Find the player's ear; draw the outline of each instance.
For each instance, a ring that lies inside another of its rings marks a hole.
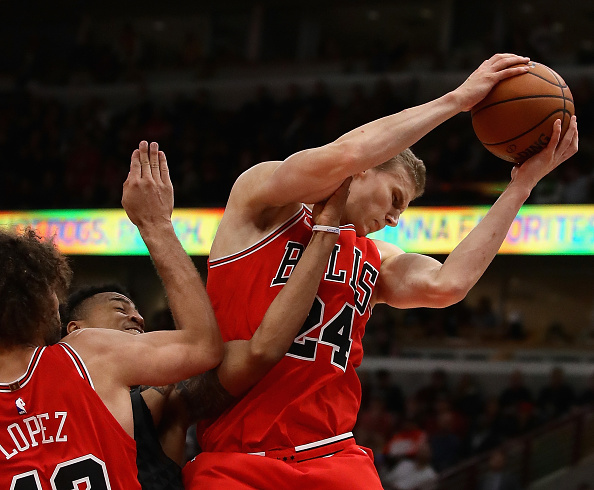
[[[77,323],[79,322],[75,321],[71,321],[67,324],[66,328],[67,334],[69,334],[76,330],[78,330],[82,328],[82,326]]]

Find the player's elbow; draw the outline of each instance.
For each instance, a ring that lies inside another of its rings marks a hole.
[[[256,343],[250,343],[249,355],[250,353],[250,363],[263,369],[270,369],[280,361],[284,356],[286,352],[285,350],[273,345],[254,342]]]
[[[219,365],[222,361],[224,356],[224,345],[222,339],[220,336],[212,341],[209,349],[208,358],[211,367],[208,369],[212,369]]]
[[[204,339],[199,343],[198,348],[200,349],[201,357],[201,371],[208,371],[215,368],[222,362],[224,355],[224,348],[222,340],[219,333],[218,338],[215,334],[212,338]],[[196,350],[195,349],[194,354],[195,356]]]
[[[455,281],[447,281],[445,284],[441,284],[434,289],[432,300],[433,307],[438,308],[444,308],[457,303],[465,299],[470,289],[465,284]]]

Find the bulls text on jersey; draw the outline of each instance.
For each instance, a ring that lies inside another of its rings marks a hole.
[[[349,283],[354,293],[353,302],[359,314],[363,315],[368,306],[371,299],[373,288],[377,280],[379,272],[373,265],[366,261],[361,264],[362,256],[362,252],[355,247],[352,262],[352,267]],[[284,285],[288,280],[294,268],[297,264],[305,248],[300,242],[288,241],[285,248],[285,252],[275,275],[270,286]],[[337,260],[341,248],[340,244],[336,244],[329,259],[328,265],[322,281],[345,283],[348,275],[347,270],[337,269]]]

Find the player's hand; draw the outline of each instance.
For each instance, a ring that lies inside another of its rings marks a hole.
[[[571,119],[569,127],[564,137],[560,141],[561,127],[561,119],[556,120],[553,127],[553,132],[546,148],[520,165],[512,168],[512,183],[521,183],[531,189],[545,176],[562,163],[575,154],[578,150],[578,136],[577,121],[575,115]]]
[[[165,222],[171,222],[174,200],[173,187],[170,178],[165,153],[158,150],[158,144],[154,142],[149,145],[146,141],[142,141],[137,149],[132,154],[129,174],[123,186],[122,205],[131,221],[139,227]]]
[[[336,227],[340,226],[341,219],[349,193],[350,185],[352,181],[352,177],[348,177],[341,185],[329,198],[324,201],[315,204],[312,213],[313,220],[314,224],[328,226]]]
[[[456,89],[452,92],[456,95],[462,111],[467,111],[484,99],[495,85],[503,79],[524,73],[528,71],[529,67],[528,63],[530,58],[507,53],[505,54],[497,54],[485,61]]]

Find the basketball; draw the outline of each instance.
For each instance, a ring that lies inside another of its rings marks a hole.
[[[471,113],[473,129],[476,135],[485,148],[498,157],[516,164],[520,164],[546,147],[552,133],[554,121],[560,118],[562,123],[561,139],[568,129],[571,117],[575,112],[572,94],[562,77],[550,68],[540,63],[530,62],[530,70],[526,73],[502,80],[491,91],[484,100],[472,108]]]

